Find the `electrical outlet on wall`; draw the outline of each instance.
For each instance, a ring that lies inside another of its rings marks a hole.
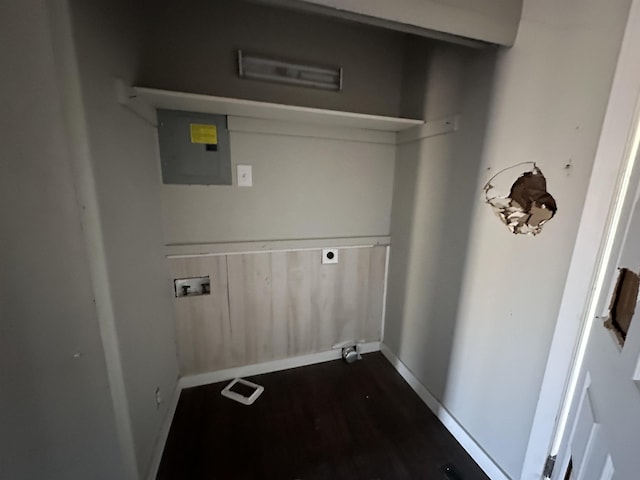
[[[252,165],[237,165],[237,183],[238,187],[252,187]]]

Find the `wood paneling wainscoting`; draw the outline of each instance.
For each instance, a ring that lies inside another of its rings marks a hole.
[[[321,250],[287,251],[169,258],[174,278],[211,276],[211,295],[175,298],[178,345],[181,375],[190,375],[330,350],[335,343],[351,340],[379,341],[381,333],[387,247],[381,246],[339,249],[339,260],[337,264],[321,265]]]

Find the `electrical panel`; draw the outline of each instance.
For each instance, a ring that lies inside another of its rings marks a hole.
[[[232,177],[229,132],[227,126],[226,116],[211,114],[157,109],[159,146],[163,180],[163,184],[228,185],[232,185]]]

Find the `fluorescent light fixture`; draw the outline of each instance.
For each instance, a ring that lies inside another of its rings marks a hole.
[[[252,55],[247,55],[238,49],[238,65],[240,77],[254,79],[263,80],[322,89],[340,91],[342,87],[342,68],[328,68],[281,61]]]

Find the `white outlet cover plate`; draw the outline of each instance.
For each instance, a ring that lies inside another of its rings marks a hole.
[[[237,165],[237,183],[238,187],[252,187],[252,165]]]
[[[338,262],[338,249],[326,248],[328,249],[322,249],[322,264],[337,264]]]

